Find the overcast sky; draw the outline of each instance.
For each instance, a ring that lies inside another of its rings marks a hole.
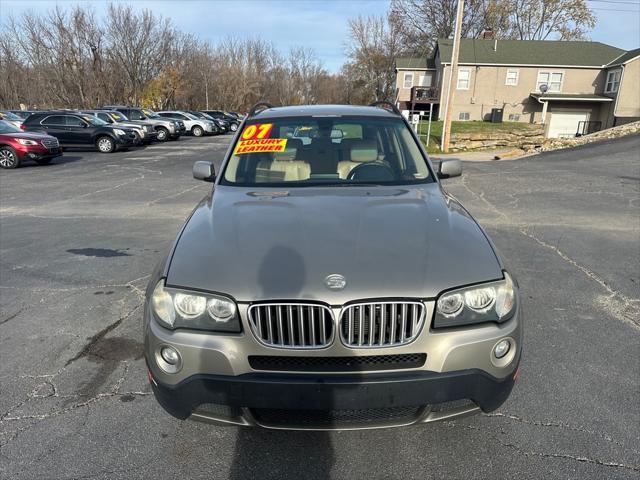
[[[137,9],[146,8],[170,18],[180,30],[215,41],[230,35],[241,37],[257,37],[274,42],[281,50],[286,51],[292,46],[302,45],[313,49],[329,70],[337,72],[344,61],[344,43],[348,33],[347,20],[358,15],[381,14],[387,11],[389,0],[312,0],[248,1],[228,0],[222,1],[200,0],[131,0],[127,2]],[[588,0],[598,18],[598,24],[590,36],[592,40],[600,41],[625,49],[640,48],[640,0]],[[98,13],[106,7],[107,1],[97,0],[66,1],[62,0],[0,0],[0,18],[5,18],[9,14],[20,14],[30,9],[39,12],[52,8],[57,4],[67,7],[78,4],[92,6]]]

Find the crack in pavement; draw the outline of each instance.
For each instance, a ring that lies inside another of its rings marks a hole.
[[[529,456],[547,458],[558,458],[565,459],[602,466],[623,469],[640,472],[640,465],[630,465],[622,463],[602,460],[581,455],[577,455],[556,453],[549,453],[526,450],[522,448],[514,443],[504,441],[496,435],[481,428],[470,425],[464,425],[456,424],[454,421],[450,421],[451,424],[479,432],[490,437],[504,447],[510,448],[522,455],[529,457]]]
[[[65,363],[64,367],[67,367],[80,358],[86,356],[93,346],[109,333],[120,325],[125,320],[135,313],[139,308],[143,306],[143,302],[138,304],[126,314],[120,317],[114,322],[108,325],[100,331],[91,337],[83,349]]]
[[[11,320],[15,318],[24,310],[24,306],[22,306],[19,310],[12,314],[1,320],[0,321],[0,325],[4,324]]]
[[[628,448],[635,453],[640,454],[639,452],[616,440],[612,436],[602,432],[596,432],[580,426],[574,426],[566,422],[555,421],[547,422],[536,420],[529,420],[513,414],[497,412],[484,414],[485,417],[502,418],[518,422],[529,425],[545,427],[550,427],[562,429],[589,434],[599,437],[609,442],[621,447]]]
[[[609,294],[596,302],[607,313],[637,329],[640,329],[640,309],[634,305],[637,301],[614,289],[596,273],[587,267],[580,264],[561,250],[558,245],[553,245],[546,242],[538,237],[528,229],[526,224],[519,223],[515,223],[508,214],[501,211],[493,204],[485,198],[485,192],[478,193],[471,189],[466,182],[465,176],[460,184],[475,197],[485,203],[490,210],[514,225],[519,225],[518,229],[521,234],[533,240],[539,245],[554,252],[564,260],[603,288]]]

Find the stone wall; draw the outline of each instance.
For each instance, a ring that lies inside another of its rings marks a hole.
[[[572,138],[561,138],[547,139],[542,146],[524,149],[526,152],[537,151],[547,151],[576,146],[602,140],[616,138],[629,135],[640,134],[640,121],[637,121],[619,126],[607,129],[584,136]]]
[[[540,125],[535,125],[528,129],[518,130],[514,132],[503,131],[487,132],[459,133],[452,134],[450,142],[450,151],[454,152],[483,149],[490,149],[508,147],[519,148],[525,150],[539,148],[545,143],[544,132],[544,126]]]

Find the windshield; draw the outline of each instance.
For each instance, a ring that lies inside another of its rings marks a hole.
[[[11,112],[5,111],[1,112],[0,113],[0,118],[3,118],[7,120],[18,121],[22,121],[23,119],[17,115]]]
[[[187,112],[181,112],[183,115],[192,120],[196,120],[199,118],[195,115]]]
[[[0,134],[22,133],[22,131],[18,128],[6,121],[2,120],[0,120]]]
[[[363,184],[402,185],[428,182],[432,180],[427,162],[406,124],[400,118],[338,117],[332,118],[302,117],[270,120],[266,123],[255,122],[245,125],[223,173],[221,183],[226,185],[249,186],[306,186]]]
[[[162,118],[162,117],[153,111],[148,109],[142,109],[143,114],[147,117],[150,118]]]
[[[112,111],[114,112],[108,112],[108,114],[114,121],[119,122],[127,121],[128,119],[125,115],[119,112],[118,112]]]
[[[205,113],[200,112],[201,117],[211,121],[215,121],[215,119],[211,116]]]
[[[100,119],[91,115],[83,115],[82,118],[87,122],[92,125],[97,126],[101,126],[108,125],[108,123],[103,120]]]

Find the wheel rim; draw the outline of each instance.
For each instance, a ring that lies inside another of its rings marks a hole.
[[[166,131],[162,130],[159,130],[158,133],[158,138],[159,140],[163,140],[166,139],[167,135]]]
[[[235,132],[237,130],[238,126],[236,124],[232,124],[230,128],[231,130],[231,131]]]
[[[16,160],[15,156],[12,151],[7,150],[4,150],[0,151],[0,165],[3,167],[11,167],[15,164]]]
[[[194,130],[194,136],[196,136],[198,137],[202,135],[202,129],[198,127],[197,126]]]
[[[100,140],[98,144],[98,148],[103,152],[110,152],[112,148],[112,144],[110,140],[105,138],[104,138]]]

